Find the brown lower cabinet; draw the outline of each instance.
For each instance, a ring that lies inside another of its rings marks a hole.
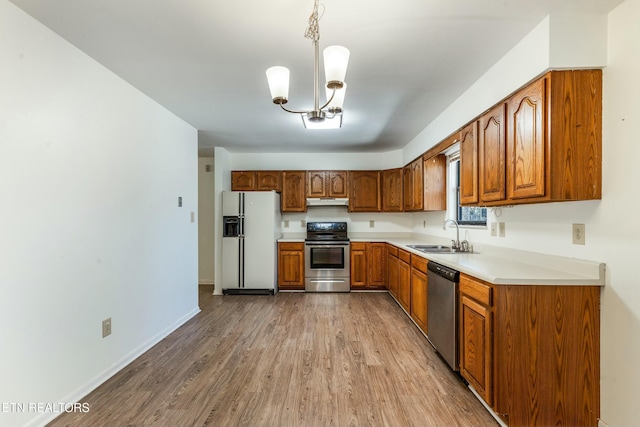
[[[411,253],[400,248],[398,251],[398,285],[397,300],[407,313],[410,313],[411,307],[411,257]]]
[[[461,273],[460,287],[460,372],[509,427],[563,425],[597,426],[599,415],[599,396],[600,288],[596,286],[512,285],[492,285]]]
[[[386,267],[387,245],[384,243],[368,242],[352,242],[350,246],[350,261],[351,289],[386,289],[387,275]]]
[[[278,287],[282,290],[305,290],[305,281],[304,246],[304,242],[278,242]]]
[[[387,288],[389,292],[394,298],[398,299],[398,262],[399,264],[398,255],[398,248],[390,244],[387,244]]]
[[[410,305],[410,314],[412,318],[421,330],[426,334],[427,332],[427,289],[428,284],[427,279],[427,265],[428,261],[423,257],[411,254],[411,260]]]

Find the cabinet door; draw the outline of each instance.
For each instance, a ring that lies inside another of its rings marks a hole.
[[[305,284],[304,271],[304,243],[292,242],[283,242],[278,244],[278,286],[283,289],[304,289]]]
[[[327,197],[328,194],[326,182],[325,178],[326,172],[322,171],[307,171],[307,188],[306,197],[313,198],[318,198]]]
[[[305,191],[306,187],[305,183],[306,179],[306,172],[302,171],[285,171],[282,175],[282,179],[281,212],[306,212],[306,202]]]
[[[328,197],[337,198],[344,198],[348,197],[348,181],[347,177],[348,175],[346,171],[330,171],[326,173],[325,178],[327,182],[328,192]]]
[[[437,211],[446,210],[446,177],[447,163],[446,156],[442,154],[424,160],[424,211]]]
[[[367,243],[353,242],[350,246],[350,263],[351,285],[352,288],[364,288],[367,284]]]
[[[480,198],[482,202],[486,202],[504,200],[506,196],[506,187],[505,183],[506,169],[505,159],[506,146],[505,131],[506,127],[505,118],[505,104],[500,104],[484,115],[480,118],[479,123],[478,153],[479,155],[479,184]]]
[[[367,246],[368,286],[379,289],[384,289],[386,282],[386,259],[387,249],[385,243],[368,243]]]
[[[349,171],[350,180],[349,184],[350,188],[349,211],[354,212],[379,212],[381,204],[380,199],[380,171]]]
[[[423,166],[423,162],[422,158],[418,158],[411,163],[411,177],[412,183],[411,194],[412,192],[411,209],[414,211],[419,211],[423,210],[424,185]]]
[[[427,320],[428,316],[427,309],[427,285],[428,287],[427,274],[415,268],[411,268],[411,288],[410,305],[411,309],[410,312],[411,316],[419,327],[427,334]]]
[[[231,171],[231,187],[232,191],[256,191],[256,171]]]
[[[492,393],[492,364],[491,341],[492,334],[491,313],[488,308],[476,302],[465,295],[461,295],[460,330],[460,373],[469,382],[489,406],[493,404]]]
[[[479,202],[478,193],[478,167],[477,144],[477,122],[473,122],[464,128],[460,134],[460,203],[464,205],[469,204],[476,204]]]
[[[282,171],[257,171],[256,174],[257,178],[257,182],[256,189],[259,191],[275,191],[280,192],[282,188]]]
[[[507,197],[514,199],[540,197],[545,195],[545,172],[546,168],[545,147],[546,122],[545,105],[545,87],[546,79],[540,79],[513,96],[508,102],[508,120],[507,155],[509,160],[507,172],[508,192]]]
[[[382,173],[382,212],[399,212],[403,211],[403,168],[398,168],[396,169],[384,170]]]
[[[403,168],[403,205],[404,211],[411,211],[413,204],[413,189],[412,170],[410,164]]]
[[[398,265],[398,296],[397,298],[401,305],[406,311],[408,313],[410,313],[411,305],[411,291],[410,287],[411,277],[411,267],[409,263],[399,260]]]
[[[398,273],[398,265],[399,261],[397,257],[390,254],[388,254],[387,261],[387,287],[390,293],[396,298],[398,298]]]

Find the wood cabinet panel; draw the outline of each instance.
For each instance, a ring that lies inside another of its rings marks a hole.
[[[387,256],[387,288],[392,295],[397,299],[398,297],[398,265],[399,261],[397,257],[397,249],[392,245],[387,245],[388,249]]]
[[[535,426],[564,425],[597,426],[600,413],[599,403],[600,329],[600,288],[593,286],[514,286],[502,285],[496,287],[494,324],[496,341],[496,395],[495,411],[511,426]]]
[[[424,181],[424,211],[437,211],[446,210],[446,197],[447,189],[446,185],[447,165],[447,159],[445,155],[441,154],[430,158],[423,159]]]
[[[232,191],[256,191],[256,171],[231,171],[231,187]]]
[[[411,176],[412,182],[411,195],[412,193],[411,205],[412,211],[419,211],[423,210],[424,204],[424,185],[423,162],[422,158],[418,158],[412,162],[411,167]]]
[[[350,263],[351,285],[351,289],[364,288],[367,286],[367,243],[353,242],[350,246]]]
[[[477,129],[477,121],[474,121],[461,130],[460,135],[460,203],[464,205],[471,204],[476,204],[479,202],[478,189],[478,164]]]
[[[304,290],[305,286],[304,269],[304,242],[278,242],[278,285],[280,289],[287,290]]]
[[[379,212],[381,209],[381,175],[380,171],[349,171],[349,189],[350,193],[349,202],[349,212]]]
[[[274,191],[281,192],[282,188],[282,171],[257,171],[256,174],[257,179],[256,190],[261,191]]]
[[[386,259],[387,251],[385,243],[369,243],[367,247],[368,283],[369,287],[380,289],[384,289],[386,285]]]
[[[478,154],[479,154],[478,166],[479,170],[479,197],[482,202],[489,202],[493,201],[504,200],[506,195],[506,105],[503,102],[479,118]]]
[[[397,169],[384,170],[382,173],[382,212],[399,212],[403,211],[403,168],[395,168]]]
[[[508,198],[515,199],[545,196],[546,154],[546,118],[545,97],[546,79],[539,79],[512,97],[508,103],[509,114],[508,121],[510,137],[508,141],[509,163],[507,170],[508,182]]]
[[[411,307],[411,267],[409,263],[399,259],[398,266],[398,292],[397,299],[398,301],[407,313],[410,313]]]
[[[481,281],[470,276],[465,275],[460,281],[459,286],[460,293],[466,295],[487,306],[492,306],[492,289],[490,285],[482,282]]]
[[[348,197],[348,172],[344,171],[328,171],[326,178],[328,185],[328,197],[337,198],[344,198]]]
[[[306,212],[306,171],[283,171],[282,176],[281,212]]]
[[[307,171],[307,184],[306,197],[311,198],[321,198],[328,197],[328,190],[325,177],[327,172],[323,171]]]
[[[386,259],[387,251],[387,247],[385,243],[366,242],[351,242],[351,263],[351,284],[352,288],[370,289],[385,289],[387,281]]]
[[[427,323],[428,315],[427,302],[428,282],[426,273],[415,267],[417,266],[421,267],[423,264],[422,262],[414,263],[413,258],[419,258],[423,261],[427,261],[422,258],[412,254],[411,283],[410,306],[410,314],[415,322],[423,332],[428,333],[428,327]],[[426,267],[426,262],[424,262],[424,266]]]
[[[403,211],[411,211],[412,209],[413,180],[411,164],[404,166],[403,171]]]
[[[469,382],[485,401],[489,405],[493,405],[492,374],[493,355],[491,339],[492,335],[491,312],[489,308],[474,301],[462,293],[461,298],[460,325],[460,373]]]

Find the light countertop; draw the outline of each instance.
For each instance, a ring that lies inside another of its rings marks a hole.
[[[349,233],[351,242],[380,242],[389,243],[401,249],[496,285],[530,285],[605,286],[605,264],[600,262],[584,260],[487,245],[475,245],[472,253],[438,254],[427,254],[408,247],[408,245],[425,244],[450,244],[450,239],[404,233]],[[296,235],[284,235],[279,242],[304,242],[304,234]]]

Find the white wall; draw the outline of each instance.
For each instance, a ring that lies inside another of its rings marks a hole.
[[[199,284],[204,285],[210,285],[215,283],[215,254],[214,250],[215,234],[215,216],[214,157],[198,157],[198,250]],[[208,164],[210,171],[205,170]]]
[[[374,170],[395,168],[404,166],[401,149],[384,153],[256,153],[233,153],[231,157],[231,170],[360,170]]]
[[[0,402],[16,404],[74,402],[197,312],[197,229],[189,214],[197,210],[197,131],[5,0],[0,0],[0,221]],[[27,411],[1,411],[0,426],[41,425],[56,414]],[[112,317],[112,336],[101,338],[101,320]],[[181,196],[185,205],[178,209],[177,199]]]

